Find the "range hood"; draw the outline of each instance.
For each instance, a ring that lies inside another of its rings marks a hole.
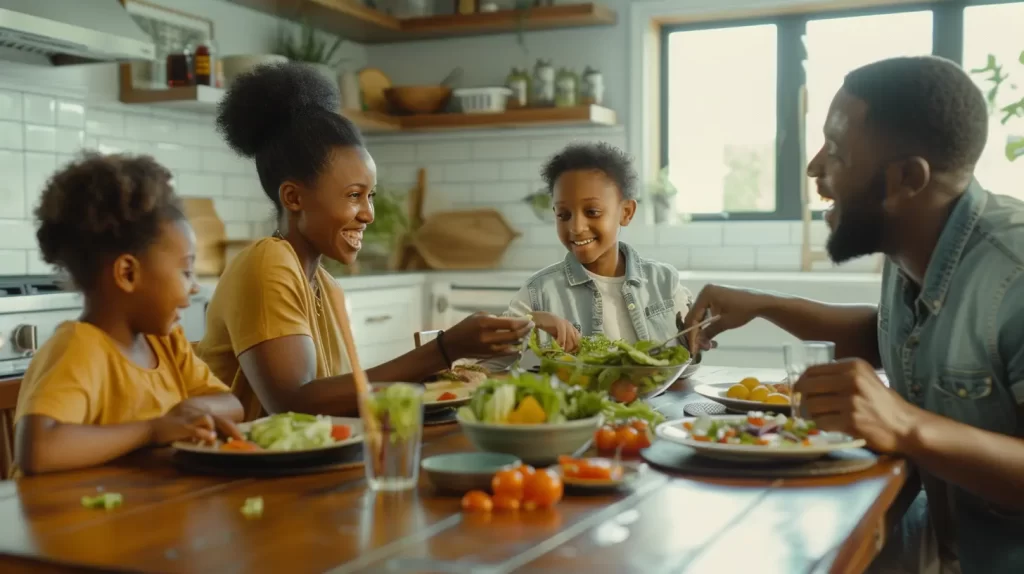
[[[143,32],[118,0],[0,0],[0,47],[45,56],[55,65],[105,61],[151,60],[155,57],[155,48],[150,37]]]

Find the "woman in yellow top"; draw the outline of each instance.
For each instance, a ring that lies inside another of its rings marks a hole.
[[[101,464],[144,446],[188,439],[213,440],[215,429],[235,438],[242,438],[229,420],[241,421],[243,408],[229,390],[194,353],[178,323],[180,310],[188,306],[196,287],[192,273],[195,256],[195,238],[170,185],[171,174],[149,157],[87,155],[83,160],[68,165],[49,181],[36,211],[39,248],[45,261],[66,270],[85,297],[81,320],[62,323],[34,357],[22,381],[16,411],[15,475],[72,469]]]
[[[357,411],[355,388],[327,289],[339,288],[319,262],[325,256],[346,264],[353,263],[362,244],[363,230],[373,222],[376,167],[356,126],[340,115],[337,88],[307,66],[290,63],[261,67],[236,79],[220,106],[216,124],[230,146],[243,156],[254,158],[261,185],[278,212],[278,232],[242,250],[223,271],[207,311],[206,335],[197,350],[218,377],[229,382],[244,406],[247,421],[262,414],[289,411],[346,416]],[[429,344],[367,371],[368,379],[381,382],[418,381],[464,357],[489,357],[516,352],[533,325],[527,320],[478,314],[466,319]]]

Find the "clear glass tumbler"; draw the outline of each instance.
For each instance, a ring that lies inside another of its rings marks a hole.
[[[835,344],[831,342],[815,341],[805,341],[783,345],[784,360],[791,397],[792,416],[802,416],[806,415],[801,410],[801,398],[799,393],[795,392],[794,387],[797,381],[807,368],[811,366],[833,362],[835,358]]]
[[[365,419],[364,462],[368,484],[373,491],[401,491],[415,488],[418,480],[422,435],[423,405],[423,386],[400,383],[383,384],[375,383],[371,385],[372,393],[364,407]]]

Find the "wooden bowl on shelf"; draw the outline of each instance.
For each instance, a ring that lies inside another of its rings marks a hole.
[[[452,88],[436,85],[428,86],[396,86],[385,89],[384,94],[393,111],[399,114],[434,114],[443,111],[452,96]]]

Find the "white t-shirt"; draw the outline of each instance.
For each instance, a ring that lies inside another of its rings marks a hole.
[[[630,343],[636,342],[637,336],[622,293],[622,287],[626,277],[609,277],[599,276],[587,271],[588,275],[593,279],[601,297],[603,312],[603,329],[606,336],[611,340],[623,339]],[[517,293],[511,302],[506,316],[522,317],[532,312],[528,289],[524,286]],[[689,309],[690,292],[681,283],[676,289],[673,295],[675,312],[685,315]]]

